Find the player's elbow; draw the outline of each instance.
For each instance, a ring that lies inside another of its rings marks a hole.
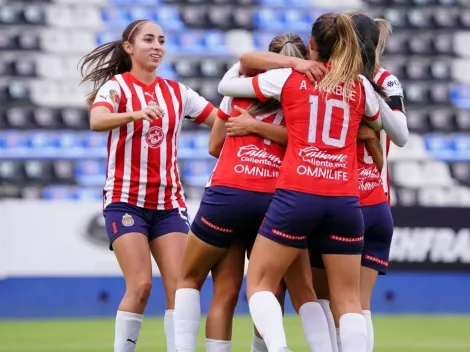
[[[216,158],[219,158],[221,151],[222,147],[214,144],[209,144],[209,146],[208,153],[212,156]]]
[[[219,83],[218,88],[219,95],[220,94],[224,96],[230,96],[227,82],[224,80],[223,80]]]
[[[404,147],[408,141],[409,137],[409,132],[407,128],[406,131],[404,131],[393,139],[394,144],[398,146],[399,147]]]

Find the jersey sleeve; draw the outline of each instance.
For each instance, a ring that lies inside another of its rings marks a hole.
[[[380,107],[377,95],[371,83],[364,76],[360,75],[364,89],[365,95],[365,99],[364,120],[375,130],[380,130],[383,128],[382,123],[380,116]]]
[[[102,106],[107,108],[110,112],[117,113],[121,99],[121,89],[118,82],[114,80],[110,80],[105,83],[99,90],[91,107],[90,110],[96,107]]]
[[[232,102],[233,98],[231,97],[225,96],[227,97],[224,97],[220,104],[219,108],[217,112],[217,117],[218,117],[223,120],[227,120],[230,118],[232,107]]]
[[[292,68],[281,68],[271,70],[253,77],[252,81],[253,87],[257,97],[260,101],[265,102],[270,98],[274,98],[280,101],[281,94],[284,86],[288,79],[292,73]]]
[[[402,86],[398,78],[387,71],[385,71],[378,80],[377,82],[384,90],[388,98],[386,102],[390,108],[394,111],[400,111],[404,114],[406,113],[404,103],[404,94]]]
[[[203,97],[196,92],[190,88],[180,83],[183,103],[183,117],[193,121],[198,124],[203,123],[210,114],[215,107]]]

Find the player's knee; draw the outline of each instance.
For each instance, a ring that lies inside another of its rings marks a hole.
[[[336,311],[354,311],[361,303],[359,290],[353,289],[348,289],[341,292],[337,293],[330,292],[330,297],[332,306],[334,307]]]
[[[234,278],[230,279],[224,278],[224,282],[220,283],[214,282],[214,288],[213,305],[230,312],[234,311],[238,302],[241,286],[241,281]]]
[[[137,303],[142,304],[146,304],[150,295],[152,287],[152,281],[150,277],[149,279],[145,279],[137,280],[132,283],[127,285],[126,290],[126,295],[131,296]]]

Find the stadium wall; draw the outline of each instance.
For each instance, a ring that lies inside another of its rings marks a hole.
[[[0,318],[37,318],[113,316],[124,291],[124,282],[113,254],[108,248],[101,211],[101,203],[29,201],[5,201],[0,204],[2,223],[0,227]],[[419,224],[407,226],[401,222],[414,211],[409,207],[404,213],[396,212],[397,236],[391,258],[396,260],[397,268],[385,277],[380,277],[373,301],[374,310],[378,313],[411,314],[449,314],[470,313],[470,301],[467,296],[470,291],[470,273],[465,253],[470,253],[470,237],[463,229],[452,229],[445,224],[437,228],[421,228]],[[154,266],[154,285],[147,312],[152,315],[161,315],[164,311],[164,292],[158,269]],[[210,278],[202,290],[202,310],[207,311],[211,298],[212,284]],[[249,310],[242,290],[236,313],[247,314]],[[423,235],[437,237],[434,247],[423,241]],[[191,217],[197,209],[198,203],[189,203],[188,210]],[[423,246],[428,246],[428,255],[423,255]],[[294,311],[289,304],[288,311]],[[425,217],[431,214],[418,214]],[[461,250],[463,245],[467,250]]]

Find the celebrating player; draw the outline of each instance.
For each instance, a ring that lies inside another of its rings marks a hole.
[[[364,226],[358,198],[358,186],[356,137],[363,116],[380,125],[378,101],[372,85],[364,78],[361,83],[359,75],[363,69],[360,46],[351,18],[345,14],[326,14],[319,17],[313,26],[309,44],[312,59],[325,63],[330,72],[320,81],[313,84],[302,74],[289,69],[274,69],[253,78],[235,78],[219,83],[220,94],[250,97],[257,96],[261,101],[271,97],[280,100],[285,116],[289,142],[276,185],[276,191],[254,246],[249,266],[247,287],[250,311],[254,322],[264,339],[270,352],[288,351],[280,306],[273,294],[282,277],[291,264],[307,246],[307,240],[309,236],[328,233],[321,241],[326,254],[324,258],[328,274],[333,309],[339,318],[344,352],[366,352],[367,329],[359,298],[360,265]]]
[[[361,13],[355,11],[349,13],[363,42],[372,41],[377,49],[377,56],[374,81],[381,86],[388,97],[386,101],[379,99],[382,121],[384,129],[377,134],[377,141],[381,144],[383,151],[383,168],[377,168],[363,142],[358,141],[359,186],[361,207],[365,226],[361,273],[361,305],[367,321],[368,333],[368,352],[372,352],[374,344],[374,333],[370,308],[371,297],[378,274],[386,274],[393,231],[393,220],[389,205],[390,194],[388,169],[386,161],[389,149],[390,141],[401,147],[405,145],[409,136],[403,102],[403,93],[400,82],[391,73],[380,67],[380,57],[384,50],[386,40],[391,30],[390,24],[386,21],[381,19],[375,21]],[[341,343],[337,338],[334,321],[330,309],[328,283],[321,256],[321,250],[318,246],[312,245],[311,258],[313,279],[319,300],[328,318],[333,347],[338,351],[337,343]]]
[[[212,155],[217,155],[223,145],[218,161],[203,197],[200,208],[192,225],[183,261],[182,278],[176,294],[175,311],[175,332],[177,351],[195,351],[197,334],[200,317],[200,306],[199,291],[208,273],[212,270],[214,285],[214,298],[209,311],[206,334],[206,351],[230,351],[231,323],[242,280],[246,245],[254,240],[273,194],[276,180],[285,150],[287,134],[283,125],[283,114],[278,101],[261,102],[253,99],[238,99],[224,98],[219,114],[211,134],[210,150]],[[298,300],[306,303],[296,308],[300,311],[303,322],[305,316],[320,314],[315,327],[317,331],[323,329],[323,342],[317,340],[316,344],[330,344],[326,319],[320,305],[314,302],[316,298],[311,285],[295,290],[303,295]],[[275,37],[271,43],[269,50],[284,55],[305,58],[309,53],[299,36],[287,34]],[[258,126],[245,135],[237,137],[225,136],[226,125],[235,124],[232,122],[226,123],[230,116],[235,117],[231,120],[252,119],[252,126]],[[304,255],[290,269],[299,275],[299,265],[302,269],[308,261],[308,256]],[[237,65],[231,70],[238,78],[240,69]],[[296,276],[286,275],[287,280],[294,281]],[[256,119],[251,118],[244,109],[248,110]],[[311,281],[310,275],[307,270],[304,275]],[[261,119],[264,123],[255,122]]]
[[[122,39],[102,45],[84,57],[81,69],[85,81],[94,82],[94,88],[87,98],[91,109],[90,124],[93,131],[109,131],[108,146],[107,179],[104,188],[104,215],[110,247],[114,251],[126,281],[126,292],[119,306],[116,317],[114,352],[130,352],[135,351],[145,309],[152,285],[151,252],[160,270],[166,294],[166,308],[164,324],[168,352],[174,352],[173,309],[177,280],[186,237],[189,227],[185,201],[176,160],[178,140],[183,119],[188,116],[196,122],[212,125],[216,115],[214,107],[194,91],[180,83],[156,77],[156,71],[165,54],[165,38],[162,28],[149,20],[139,20],[128,25],[122,34]]]

